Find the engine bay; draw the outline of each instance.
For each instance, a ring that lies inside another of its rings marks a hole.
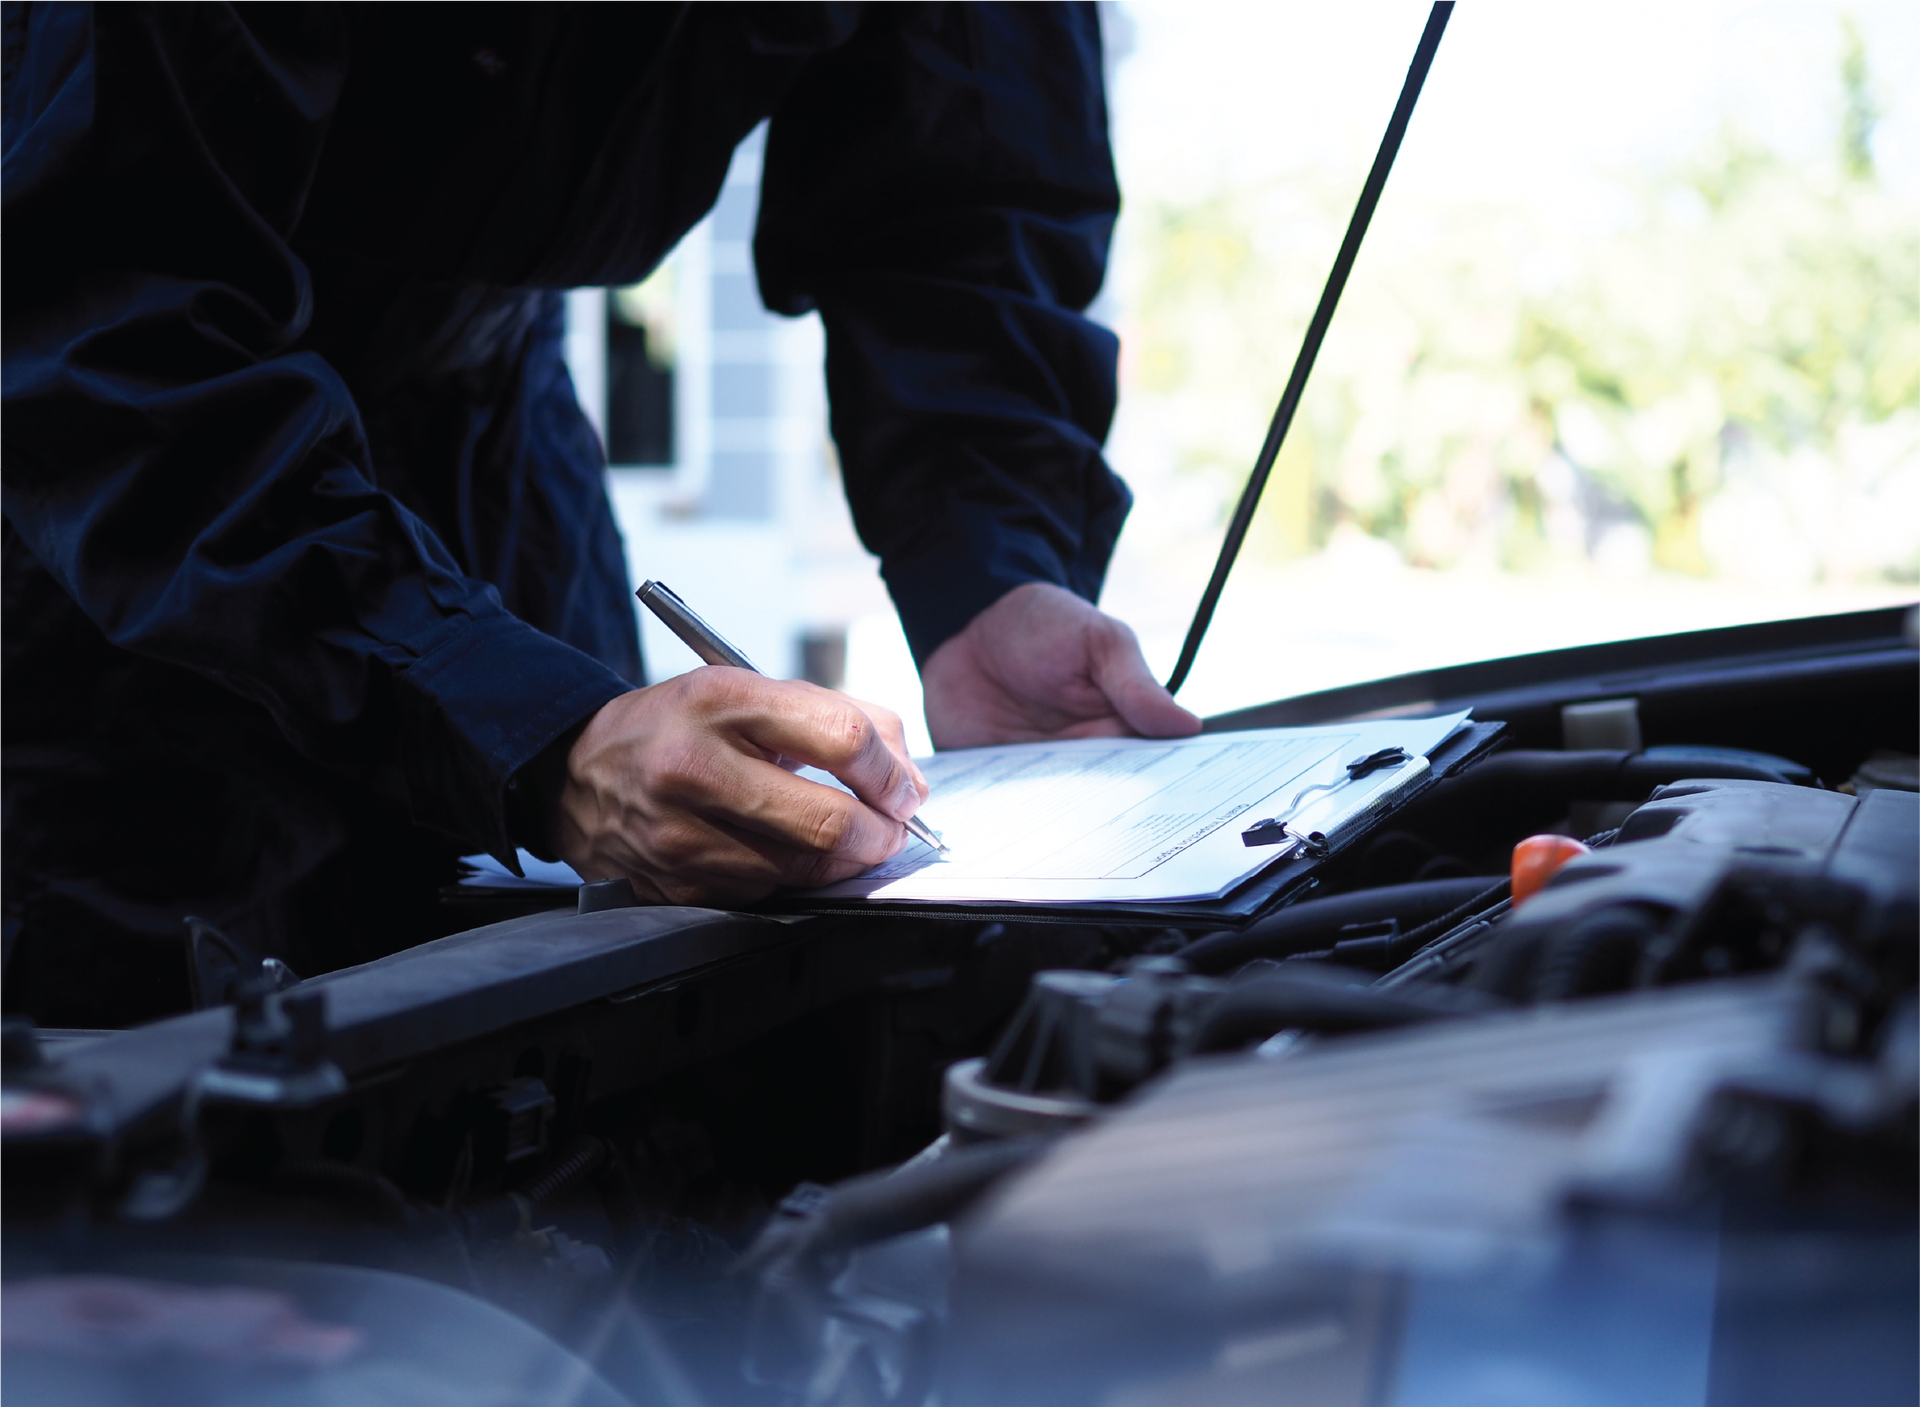
[[[189,937],[201,1011],[121,1032],[6,1029],[4,1170],[9,1391],[22,1402],[1199,1403],[1914,1401],[1920,848],[1914,757],[1920,686],[1912,612],[1884,611],[1595,646],[1383,681],[1210,720],[1218,730],[1469,707],[1498,737],[1245,926],[742,914],[667,908],[492,909],[455,936],[303,982]],[[268,1328],[233,1343],[189,1331],[216,1294],[251,1296]],[[1554,864],[1523,879],[1516,853],[1544,836]],[[136,1332],[166,1353],[120,1353]]]

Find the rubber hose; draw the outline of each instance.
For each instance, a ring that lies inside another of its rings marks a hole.
[[[408,1223],[414,1211],[405,1195],[394,1183],[380,1175],[348,1164],[324,1160],[305,1159],[285,1162],[274,1173],[274,1184],[280,1190],[297,1193],[308,1192],[336,1201],[350,1202],[376,1222],[383,1225],[396,1226]]]
[[[806,1218],[776,1217],[743,1259],[742,1269],[763,1275],[784,1264],[789,1266],[888,1239],[951,1219],[1004,1176],[1033,1159],[1054,1140],[1045,1136],[994,1140],[952,1149],[936,1159],[897,1171],[864,1175],[824,1190]]]
[[[1177,953],[1191,971],[1204,975],[1226,973],[1258,957],[1276,958],[1330,946],[1340,928],[1395,919],[1404,925],[1420,924],[1458,908],[1488,890],[1489,878],[1481,876],[1389,886],[1298,903],[1240,930],[1215,933],[1196,940]]]
[[[817,1251],[841,1250],[886,1239],[949,1219],[1002,1177],[1032,1159],[1052,1140],[1041,1138],[1003,1139],[956,1149],[924,1165],[892,1174],[855,1179],[832,1190],[821,1211],[822,1229],[813,1247]]]
[[[1504,789],[1542,793],[1571,800],[1614,801],[1641,801],[1657,786],[1688,779],[1749,780],[1791,785],[1788,778],[1770,769],[1724,760],[1656,757],[1613,750],[1570,751],[1517,750],[1492,754],[1464,770],[1446,784],[1450,795],[1481,789]]]
[[[1625,989],[1631,985],[1635,966],[1647,943],[1660,931],[1656,920],[1643,909],[1622,905],[1601,910],[1546,941],[1536,957],[1531,989],[1536,1001],[1550,1001]]]
[[[571,1142],[564,1154],[545,1172],[519,1190],[521,1195],[536,1204],[544,1203],[582,1177],[597,1171],[608,1159],[608,1147],[605,1141],[593,1135],[582,1135]]]
[[[1396,953],[1402,957],[1411,956],[1428,943],[1438,939],[1477,914],[1508,896],[1511,880],[1504,880],[1484,889],[1457,907],[1405,934],[1395,944]]]
[[[1200,1020],[1189,1046],[1190,1054],[1238,1049],[1287,1029],[1331,1033],[1376,1029],[1467,1015],[1499,1004],[1452,989],[1411,988],[1389,991],[1323,976],[1281,972],[1242,982],[1221,995]]]

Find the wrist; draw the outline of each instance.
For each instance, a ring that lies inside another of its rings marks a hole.
[[[505,817],[511,842],[540,859],[550,861],[558,858],[560,798],[567,781],[569,758],[574,745],[591,720],[589,716],[564,731],[509,778],[505,794]]]

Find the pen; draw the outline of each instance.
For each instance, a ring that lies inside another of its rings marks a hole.
[[[762,673],[740,651],[725,640],[663,583],[649,580],[636,592],[638,598],[684,643],[705,663],[740,668],[757,674]],[[904,822],[910,833],[942,854],[951,853],[943,841],[917,815]]]

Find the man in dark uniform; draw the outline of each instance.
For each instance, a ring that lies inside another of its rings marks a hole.
[[[834,434],[857,527],[880,563],[921,669],[938,746],[1111,732],[1185,733],[1198,724],[1152,681],[1129,631],[1093,607],[1129,498],[1099,455],[1114,405],[1116,341],[1081,315],[1100,284],[1116,207],[1093,9],[1069,5],[165,6],[6,5],[4,15],[5,938],[7,1007],[61,1025],[135,1021],[185,1004],[180,918],[197,912],[306,972],[363,960],[446,929],[433,897],[460,851],[532,849],[668,902],[734,903],[851,874],[896,850],[926,791],[889,716],[820,689],[708,668],[647,689],[602,459],[560,359],[562,289],[637,282],[713,204],[737,141],[770,117],[755,254],[768,307],[823,317]],[[861,799],[791,776],[779,755],[830,767]]]

